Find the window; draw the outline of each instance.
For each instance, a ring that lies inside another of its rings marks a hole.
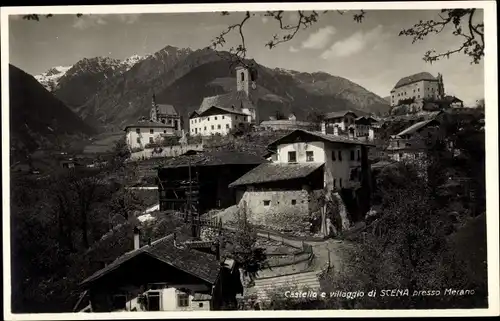
[[[420,98],[420,95],[417,95],[417,98]]]
[[[126,299],[126,295],[122,294],[118,294],[113,296],[112,306],[113,310],[122,310],[126,309],[126,304],[127,300]]]
[[[235,116],[235,119],[238,120],[238,116]]]
[[[210,121],[210,117],[208,117],[207,120]]]
[[[269,206],[270,204],[270,200],[264,200],[263,202],[264,206]]]
[[[419,93],[420,89],[420,88],[418,88],[417,90]]]
[[[334,177],[333,182],[333,187],[336,188],[336,180]]]
[[[402,159],[403,157],[403,153],[399,153],[399,159]]]
[[[399,140],[396,142],[397,144],[398,149],[400,147],[400,143]]]
[[[360,161],[361,159],[361,152],[359,149],[357,152],[357,160]]]
[[[313,162],[314,160],[314,155],[313,151],[306,151],[306,161],[309,162]]]
[[[294,162],[298,161],[296,159],[296,153],[295,151],[292,151],[288,152],[288,162]]]
[[[229,129],[230,128],[229,124],[226,124],[226,129]]]
[[[242,71],[240,74],[241,78],[242,83],[245,79],[245,75]]]
[[[167,131],[166,130],[163,131],[166,135]]]
[[[296,205],[296,200],[291,200],[291,204],[293,205]]]
[[[225,119],[225,116],[222,116],[222,119]]]
[[[217,120],[217,116],[215,116],[214,119]]]
[[[194,132],[194,129],[191,129],[191,132]],[[166,132],[165,130],[164,132]]]
[[[355,160],[355,152],[356,151],[352,150],[350,152],[350,160],[353,161]]]
[[[136,141],[139,145],[141,143],[141,139],[138,137],[137,137]]]
[[[177,297],[178,307],[188,307],[189,305],[189,296],[185,293],[180,293],[176,295],[178,296]]]
[[[207,129],[206,125],[204,128],[204,131],[208,130]]]
[[[217,126],[217,129],[221,129],[221,125],[219,123]]]
[[[211,125],[211,129],[214,130],[214,125]]]
[[[203,303],[201,301],[198,306],[201,308],[203,307]]]
[[[342,188],[342,178],[339,178],[339,187]]]
[[[331,154],[332,156],[332,161],[336,161],[336,152],[334,151],[333,150]]]
[[[153,137],[149,137],[149,143],[153,143],[154,141]]]
[[[195,134],[197,134],[197,128],[195,128]]]
[[[342,161],[342,151],[338,151],[338,160],[341,161]]]
[[[140,134],[140,128],[136,128],[136,133],[139,134]]]

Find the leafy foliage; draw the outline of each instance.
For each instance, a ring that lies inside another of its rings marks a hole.
[[[230,252],[232,258],[236,261],[239,267],[243,270],[244,274],[252,280],[258,275],[258,272],[268,266],[267,257],[265,253],[265,249],[257,246],[257,234],[255,230],[248,221],[246,211],[246,204],[242,204],[238,213],[238,232],[232,233],[229,242],[233,246]]]
[[[136,224],[134,212],[142,207],[142,200],[123,188],[123,176],[127,176],[121,161],[124,156],[118,143],[116,153],[106,167],[91,170],[76,168],[39,179],[29,176],[12,176],[11,185],[12,285],[12,312],[70,312],[79,295],[78,284],[82,279],[102,267],[103,262],[107,263],[131,248],[131,237],[126,239],[114,239],[119,228],[131,224]],[[103,238],[107,240],[115,240],[111,243],[103,243]]]
[[[453,35],[464,39],[460,47],[442,53],[438,53],[434,50],[428,50],[423,57],[424,61],[432,63],[444,57],[448,58],[453,54],[462,52],[467,55],[472,59],[471,63],[478,64],[484,55],[484,22],[474,23],[474,17],[478,9],[442,9],[438,20],[434,20],[420,21],[411,28],[402,30],[399,35],[409,36],[413,37],[413,43],[420,41],[429,35],[441,33],[450,23],[454,28]]]

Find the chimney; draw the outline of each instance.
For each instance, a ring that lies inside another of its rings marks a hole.
[[[135,226],[133,231],[134,233],[134,250],[136,250],[140,248],[140,230],[136,227]]]

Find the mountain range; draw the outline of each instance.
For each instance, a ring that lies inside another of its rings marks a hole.
[[[86,123],[60,100],[51,93],[32,76],[13,65],[9,65],[10,133],[10,141],[11,155],[16,159],[23,159],[33,151],[40,148],[57,148],[74,139],[80,140],[95,134],[96,130]]]
[[[236,85],[234,67],[230,62],[234,60],[229,53],[205,49],[195,50],[167,46],[154,54],[142,57],[136,55],[122,61],[106,57],[84,59],[69,67],[56,67],[34,77],[88,124],[100,131],[114,131],[122,129],[128,123],[133,122],[142,116],[148,116],[153,94],[155,94],[157,103],[173,104],[182,116],[185,124],[190,112],[198,108],[204,97],[216,95],[235,90]],[[358,110],[362,113],[386,113],[390,108],[386,100],[347,79],[322,72],[307,73],[277,68],[269,68],[250,60],[258,73],[257,88],[254,93],[257,100],[257,109],[261,120],[267,119],[278,111],[286,115],[292,112],[300,119],[305,119],[313,113],[323,113],[348,109]]]

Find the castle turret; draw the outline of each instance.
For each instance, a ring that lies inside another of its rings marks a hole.
[[[158,110],[156,102],[155,95],[153,92],[152,101],[152,106],[150,114],[150,120],[154,122],[158,121],[158,116],[157,118]]]

